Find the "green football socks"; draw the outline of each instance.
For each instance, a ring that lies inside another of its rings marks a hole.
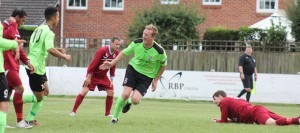
[[[32,103],[37,102],[37,100],[35,96],[30,94],[26,95],[23,95],[23,102],[26,103]],[[13,102],[13,94],[10,98],[10,101]]]
[[[126,103],[126,100],[124,100],[123,101],[122,96],[119,96],[116,102],[116,105],[114,111],[113,118],[117,118],[118,119],[119,118],[119,114],[121,110],[122,110]]]
[[[131,98],[128,98],[127,102],[130,104],[132,104]]]
[[[6,125],[6,120],[7,114],[4,112],[0,111],[0,133],[4,133]]]
[[[32,103],[29,114],[27,115],[26,120],[26,121],[30,121],[35,120],[35,115],[39,112],[42,107],[42,103],[46,98],[46,96],[44,96],[42,101],[38,102],[36,102]]]
[[[23,95],[23,102],[26,103],[36,103],[37,101],[36,97],[33,95]]]

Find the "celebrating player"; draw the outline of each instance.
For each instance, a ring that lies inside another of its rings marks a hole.
[[[113,101],[114,90],[113,85],[113,78],[115,75],[115,71],[116,67],[114,64],[114,66],[110,68],[110,81],[107,75],[108,70],[100,70],[99,67],[104,61],[110,61],[116,58],[116,57],[119,53],[119,51],[118,50],[121,44],[121,39],[118,37],[113,37],[110,42],[110,46],[106,46],[99,49],[96,53],[93,59],[88,68],[86,78],[84,81],[82,90],[81,91],[77,96],[75,102],[72,112],[69,114],[72,116],[76,115],[76,112],[78,108],[82,102],[88,91],[94,91],[96,86],[98,86],[97,87],[99,91],[104,90],[107,92],[106,101],[105,116],[111,116],[110,113],[111,108]]]
[[[164,49],[158,44],[154,40],[158,32],[157,28],[151,24],[146,26],[143,32],[142,39],[138,39],[130,43],[130,45],[119,54],[113,61],[109,62],[104,62],[100,67],[100,69],[106,69],[112,67],[126,55],[127,56],[134,53],[134,56],[129,63],[128,68],[127,66],[125,77],[123,83],[124,89],[122,95],[118,97],[115,108],[113,116],[111,123],[114,124],[118,122],[119,114],[122,108],[122,112],[125,113],[129,110],[132,104],[138,104],[142,98],[146,93],[149,86],[152,82],[152,91],[156,91],[157,83],[163,73],[166,67],[167,63],[167,57]],[[131,95],[131,98],[128,97]]]
[[[300,121],[300,118],[286,118],[276,114],[270,111],[264,107],[260,105],[253,106],[248,102],[239,98],[234,98],[226,97],[226,93],[224,91],[220,90],[213,94],[213,102],[219,107],[220,107],[221,114],[221,118],[220,120],[216,119],[213,119],[213,122],[224,123],[228,122],[241,123],[247,123],[251,124],[254,123],[262,125],[286,125],[295,124],[299,125]],[[230,120],[227,119],[229,118]]]

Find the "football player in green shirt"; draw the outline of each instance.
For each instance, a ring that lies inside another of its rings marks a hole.
[[[110,62],[106,61],[100,67],[100,69],[107,69],[113,66],[124,57],[134,53],[134,57],[130,61],[126,71],[125,77],[123,83],[124,89],[121,96],[118,97],[114,111],[111,123],[114,124],[118,122],[119,116],[121,109],[123,113],[126,113],[130,108],[132,104],[136,105],[141,101],[142,97],[146,94],[148,88],[152,83],[152,91],[156,91],[157,83],[163,73],[166,67],[167,63],[167,58],[165,50],[157,43],[154,41],[157,34],[158,34],[158,30],[154,25],[150,24],[145,27],[143,34],[142,39],[138,39],[130,43],[128,47],[121,52],[119,54],[115,59]]]
[[[4,66],[3,51],[4,51],[11,49],[15,49],[17,51],[19,51],[19,47],[22,47],[24,42],[26,41],[22,40],[9,40],[3,39],[2,35],[3,33],[3,27],[1,23],[0,26],[0,133],[4,133],[6,125],[6,121],[7,113],[9,106],[9,98],[10,94],[6,78],[4,72]]]
[[[40,26],[35,30],[31,36],[29,46],[29,52],[28,57],[31,63],[35,69],[33,73],[27,68],[26,69],[27,75],[28,73],[30,87],[36,99],[32,100],[34,101],[26,118],[27,123],[34,125],[41,125],[35,120],[35,116],[42,106],[42,102],[46,97],[48,95],[49,91],[46,73],[46,66],[45,68],[46,63],[45,61],[49,53],[56,57],[65,59],[67,61],[71,61],[71,55],[65,54],[64,49],[56,48],[54,46],[54,41],[55,35],[52,30],[53,27],[57,26],[59,19],[59,13],[56,7],[50,6],[45,9],[44,13],[46,20],[46,24]]]

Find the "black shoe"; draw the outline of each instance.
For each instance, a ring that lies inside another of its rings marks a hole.
[[[122,111],[123,113],[127,113],[130,109],[132,104],[127,102],[126,101],[126,105],[123,107]]]
[[[113,118],[111,121],[112,126],[113,124],[117,124],[118,120],[119,119]]]

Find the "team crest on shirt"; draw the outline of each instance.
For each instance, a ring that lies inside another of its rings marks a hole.
[[[152,58],[154,57],[150,56],[148,58],[149,61],[152,61]]]
[[[103,59],[107,59],[108,58],[108,54],[106,53],[103,57]]]

